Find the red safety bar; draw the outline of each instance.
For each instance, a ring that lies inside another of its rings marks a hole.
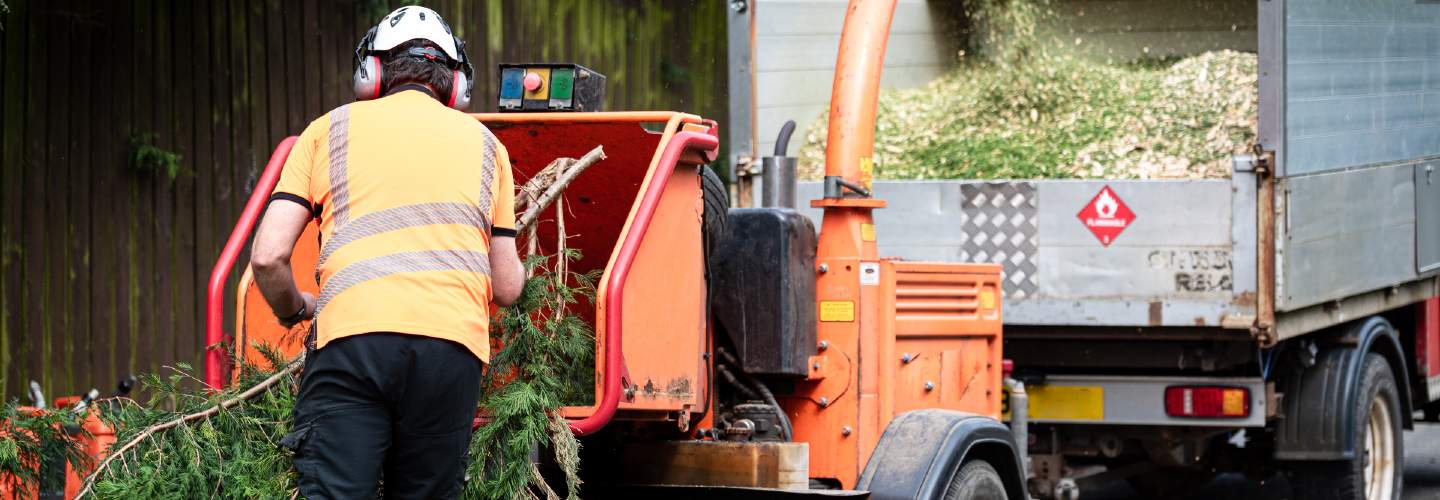
[[[281,141],[272,154],[226,243],[210,276],[207,295],[205,342],[206,348],[205,383],[214,388],[222,387],[223,369],[226,363],[226,354],[214,347],[223,340],[223,302],[226,282],[266,203],[277,183],[284,164],[298,137],[290,136]]]
[[[620,247],[618,257],[610,274],[604,299],[607,306],[604,336],[606,350],[601,401],[592,415],[571,423],[572,431],[578,435],[586,435],[597,431],[609,423],[617,409],[620,400],[623,345],[623,290],[633,262],[672,172],[684,153],[691,148],[710,152],[718,148],[718,138],[708,133],[692,132],[678,132],[670,139],[662,153],[655,171],[642,198],[631,227]]]

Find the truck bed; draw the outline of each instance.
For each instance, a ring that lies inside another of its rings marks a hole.
[[[1005,324],[1012,325],[1108,327],[1202,327],[1247,336],[1256,318],[1258,252],[1272,252],[1276,263],[1277,334],[1283,339],[1436,295],[1433,236],[1439,191],[1426,182],[1435,162],[1419,160],[1278,179],[1275,247],[1257,249],[1256,175],[1244,165],[1228,180],[1143,180],[877,181],[875,193],[890,205],[874,213],[882,256],[942,262],[996,262],[1005,265]],[[1115,221],[1101,221],[1095,230],[1086,225],[1087,209],[1105,189],[1131,214],[1116,235]],[[798,187],[801,200],[819,197],[820,183],[806,182]],[[804,209],[818,224],[819,211]]]

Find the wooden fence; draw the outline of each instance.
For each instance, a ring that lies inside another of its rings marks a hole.
[[[153,372],[180,362],[200,367],[204,294],[210,269],[274,144],[332,107],[350,101],[351,52],[359,35],[393,5],[383,0],[114,0],[0,0],[0,216],[0,398],[22,397],[27,381],[38,380],[50,396],[75,393],[95,387],[107,392],[123,374]],[[724,120],[724,0],[443,0],[427,3],[444,15],[468,43],[478,71],[473,111],[493,111],[495,65],[501,62],[562,61],[582,63],[608,75],[608,109],[681,109]]]

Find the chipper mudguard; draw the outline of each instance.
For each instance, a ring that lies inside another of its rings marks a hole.
[[[991,418],[952,410],[924,409],[908,412],[897,417],[886,427],[857,484],[857,489],[870,491],[871,500],[906,500],[942,498],[954,475],[969,460],[985,460],[1000,474],[1009,499],[1022,500],[1026,498],[1022,465],[1012,436],[1008,427]]]

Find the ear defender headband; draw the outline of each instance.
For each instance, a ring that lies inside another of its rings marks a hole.
[[[465,44],[461,39],[452,36],[459,56],[460,61],[453,61],[441,51],[432,47],[413,47],[403,52],[404,56],[425,59],[452,67],[452,89],[450,95],[444,98],[445,105],[454,109],[465,110],[469,106],[473,84],[473,66],[465,50]],[[373,47],[377,27],[371,27],[357,45],[354,54],[355,72],[353,76],[354,91],[357,100],[370,100],[380,97],[383,71],[383,64]]]

